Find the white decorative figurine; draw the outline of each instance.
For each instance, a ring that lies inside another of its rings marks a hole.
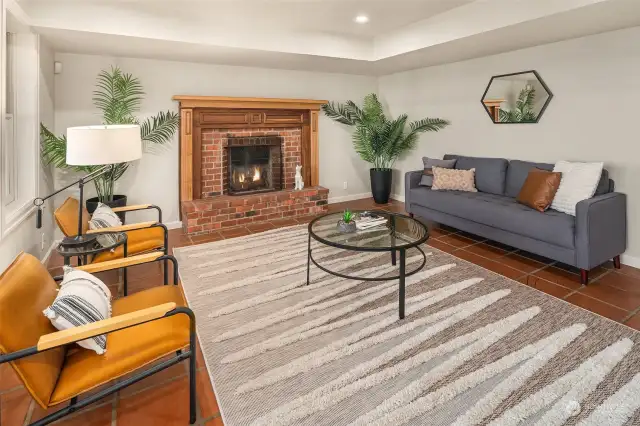
[[[302,178],[301,172],[302,166],[297,164],[296,168],[295,181],[295,185],[294,189],[297,190],[302,190],[304,187],[304,182]]]

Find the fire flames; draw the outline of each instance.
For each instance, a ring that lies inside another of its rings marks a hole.
[[[260,181],[261,179],[261,171],[259,167],[255,166],[253,169],[253,174],[250,179],[254,182]],[[248,176],[245,175],[245,173],[238,173],[237,176],[237,182],[242,183],[244,183],[246,179],[247,180]],[[235,175],[235,170],[234,173]]]

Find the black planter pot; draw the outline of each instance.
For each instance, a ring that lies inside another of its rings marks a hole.
[[[103,203],[112,208],[117,207],[123,207],[127,205],[127,195],[113,195],[113,201]],[[98,205],[99,199],[98,197],[95,197],[87,199],[86,204],[87,211],[91,214],[95,211]],[[119,217],[123,224],[125,224],[125,214],[125,212],[117,213]]]
[[[391,191],[392,179],[392,169],[370,169],[370,177],[372,194],[376,204],[386,204],[388,203]]]

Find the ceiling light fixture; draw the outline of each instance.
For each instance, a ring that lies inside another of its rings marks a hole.
[[[364,24],[369,22],[369,20],[368,16],[364,15],[359,15],[354,18],[354,22],[361,24]]]

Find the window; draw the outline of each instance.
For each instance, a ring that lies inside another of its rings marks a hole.
[[[0,238],[6,235],[31,214],[33,207],[33,199],[38,195],[39,169],[39,101],[38,97],[39,69],[38,37],[16,23],[7,11],[2,42],[2,93],[0,129]]]

